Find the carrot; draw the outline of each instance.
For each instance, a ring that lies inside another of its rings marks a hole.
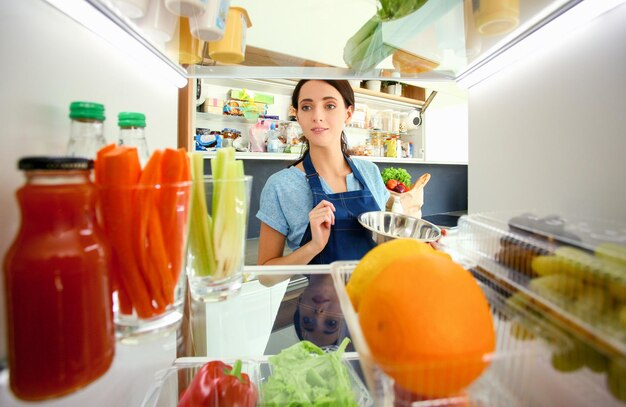
[[[138,183],[141,169],[136,147],[117,146],[100,155],[98,169],[101,175],[96,177],[103,186],[102,212],[107,233],[112,244],[111,248],[117,260],[120,286],[117,290],[125,290],[139,318],[149,318],[153,314],[150,298],[137,263],[133,248],[133,242],[127,230],[133,226],[132,217],[132,196],[130,188]]]
[[[109,144],[99,150],[97,154],[94,166],[95,178],[95,184],[101,184],[102,182],[103,171],[102,170],[102,157],[117,147],[115,144]]]
[[[154,187],[157,183],[161,175],[161,163],[163,154],[160,150],[156,150],[152,154],[145,166],[140,177],[137,192],[134,198],[133,207],[136,214],[133,240],[135,252],[143,279],[146,283],[151,299],[155,301],[158,309],[165,309],[166,303],[166,299],[163,295],[163,286],[161,265],[155,261],[155,257],[148,258],[152,253],[153,239],[157,238],[156,231],[149,231],[149,225],[153,217],[157,216],[155,208],[155,191]],[[162,239],[160,229],[158,232],[158,238]],[[152,233],[151,237],[148,233]],[[166,263],[163,267],[167,267]]]
[[[116,144],[110,144],[98,150],[94,166],[95,179],[94,181],[97,186],[102,185],[102,156],[115,148]],[[111,264],[109,265],[110,293],[116,292],[119,285],[119,267],[117,263],[115,254],[111,250]],[[104,222],[100,215],[103,213],[101,206],[103,203],[103,196],[101,196],[101,192],[98,188],[97,193],[97,204],[99,207],[98,221],[103,227],[105,233],[107,233],[104,227]],[[109,237],[108,242],[112,241]]]
[[[167,254],[168,266],[171,276],[174,282],[178,281],[182,265],[183,248],[185,231],[182,226],[186,223],[189,194],[189,186],[175,185],[189,178],[189,166],[187,154],[183,149],[166,149],[163,154],[161,180],[162,189],[159,198],[159,216],[163,233],[163,236],[171,237],[170,243],[165,249]]]
[[[117,291],[118,293],[119,307],[122,313],[128,315],[132,314],[132,303],[130,298],[123,284],[120,284]]]
[[[166,252],[159,218],[153,214],[149,219],[148,230],[148,239],[149,243],[148,250],[153,268],[152,272],[159,275],[161,284],[160,288],[162,292],[158,293],[165,298],[165,305],[174,303],[174,297],[175,283],[168,268],[168,261]]]

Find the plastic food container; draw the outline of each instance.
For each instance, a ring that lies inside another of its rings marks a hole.
[[[213,359],[196,357],[192,358],[178,358],[171,367],[163,371],[157,373],[155,383],[146,395],[142,403],[142,407],[175,407],[186,388],[190,385],[196,372],[206,363]],[[251,381],[255,383],[259,391],[259,398],[258,405],[263,405],[262,388],[264,384],[272,374],[272,367],[267,360],[249,360],[242,360],[242,372],[248,374]],[[355,398],[359,406],[372,406],[373,402],[364,384],[353,367],[358,361],[354,353],[346,353],[343,357]],[[232,365],[235,360],[227,360],[226,363]]]
[[[454,405],[467,406],[510,406],[523,405],[521,400],[529,400],[524,394],[531,384],[532,377],[529,373],[537,361],[537,357],[544,345],[538,342],[518,340],[510,333],[518,315],[517,311],[508,306],[506,300],[509,293],[486,285],[481,285],[490,306],[497,338],[496,352],[482,357],[491,363],[480,377],[458,396],[453,397],[427,400],[421,399],[405,399],[405,395],[394,390],[394,381],[381,370],[372,357],[360,327],[358,315],[354,310],[345,289],[345,284],[349,280],[356,262],[336,262],[331,264],[331,272],[343,314],[356,349],[359,354],[365,380],[376,406],[443,406]],[[454,366],[439,364],[431,364],[427,366],[400,365],[393,367],[398,370],[410,369],[418,375],[425,375],[423,369],[450,369]],[[469,360],[458,362],[453,368],[458,368],[465,363],[477,363]]]
[[[549,359],[551,367],[570,376],[576,374],[584,378],[577,386],[587,389],[586,399],[597,405],[623,405],[626,401],[626,223],[544,214],[501,213],[467,215],[460,218],[458,232],[451,243],[442,242],[444,248],[472,268],[478,277],[509,291],[514,295],[512,304],[534,318],[522,320],[522,324],[530,328],[543,325],[559,332],[566,340],[556,346]]]
[[[224,31],[229,5],[229,0],[214,0],[207,3],[206,10],[200,15],[190,18],[190,30],[192,35],[197,38],[204,41],[216,41],[222,38]]]
[[[251,27],[251,22],[247,12],[244,8],[238,7],[230,7],[227,14],[226,25],[222,39],[218,41],[209,41],[209,57],[214,60],[223,63],[237,64],[245,60],[246,35],[247,29]]]

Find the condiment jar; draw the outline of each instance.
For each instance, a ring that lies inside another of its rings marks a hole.
[[[74,391],[94,381],[107,371],[113,361],[115,341],[109,278],[110,252],[103,233],[97,223],[95,207],[96,192],[90,178],[93,160],[68,157],[29,157],[20,160],[18,166],[25,173],[26,183],[16,191],[21,213],[21,224],[16,237],[6,255],[3,266],[7,309],[8,354],[11,391],[20,399],[32,401],[58,397]]]

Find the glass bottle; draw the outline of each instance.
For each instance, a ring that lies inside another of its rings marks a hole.
[[[71,120],[70,137],[66,152],[67,156],[95,159],[97,151],[106,145],[106,140],[104,136],[104,123],[105,117],[104,112],[105,110],[104,105],[98,103],[77,101],[70,104],[70,116]]]
[[[142,168],[146,164],[150,157],[147,141],[145,135],[145,129],[146,125],[145,116],[143,113],[131,112],[120,112],[118,115],[118,125],[120,129],[118,145],[136,146]]]
[[[3,266],[7,309],[8,353],[11,391],[20,399],[32,401],[62,396],[93,382],[109,369],[114,355],[115,341],[109,278],[110,252],[103,233],[96,220],[95,200],[96,192],[90,178],[93,160],[68,157],[28,157],[20,160],[18,166],[25,173],[26,183],[16,192],[21,214],[21,225],[14,240],[5,257]]]
[[[399,196],[394,196],[391,212],[402,214],[404,213],[403,207],[401,203],[400,198]]]

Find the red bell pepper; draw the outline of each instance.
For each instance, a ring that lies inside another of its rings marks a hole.
[[[199,406],[222,407],[255,407],[258,399],[258,392],[255,384],[251,382],[248,375],[241,372],[242,363],[239,359],[233,367],[220,361],[212,361],[201,367],[194,377],[191,383],[179,401],[178,407],[192,407]]]

